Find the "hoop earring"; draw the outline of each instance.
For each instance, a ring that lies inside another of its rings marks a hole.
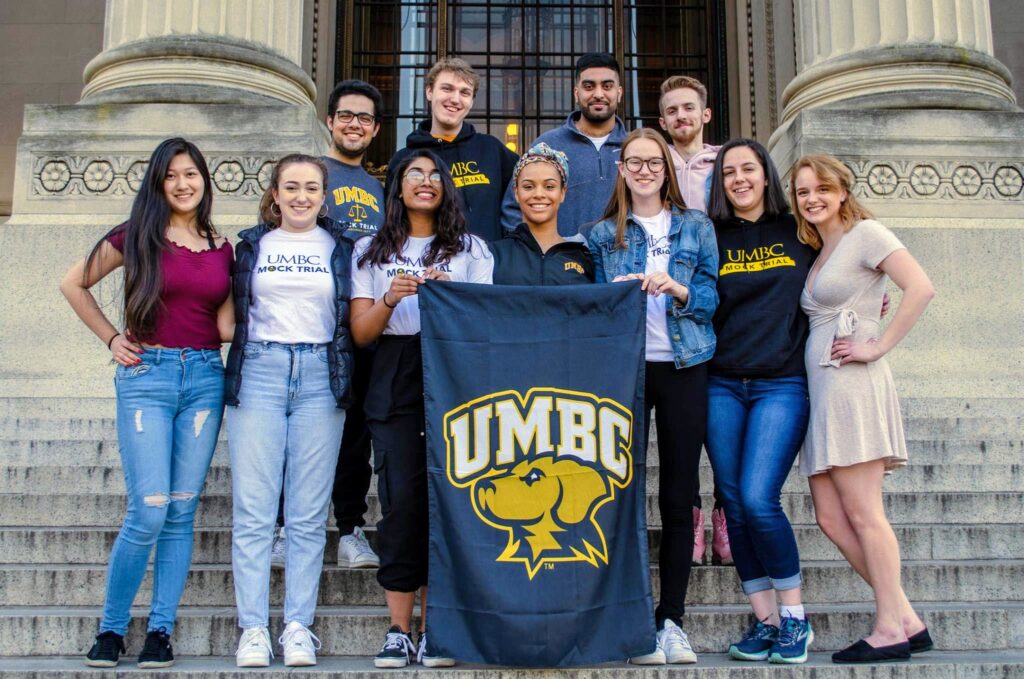
[[[272,202],[269,209],[271,214],[276,217],[281,218],[281,211],[279,206],[276,202]],[[276,207],[276,212],[275,210]]]
[[[323,203],[321,209],[318,213],[318,218],[322,219],[327,217],[329,211],[326,203]]]

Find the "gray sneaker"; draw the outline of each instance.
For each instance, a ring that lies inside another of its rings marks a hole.
[[[339,541],[338,552],[338,566],[345,568],[378,568],[380,564],[379,558],[370,546],[363,530],[359,527],[355,527],[352,533],[341,537]]]
[[[271,550],[271,567],[283,569],[286,564],[286,549],[285,530],[283,526],[276,529],[274,535]]]

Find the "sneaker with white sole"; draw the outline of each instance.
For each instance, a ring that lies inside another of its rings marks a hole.
[[[446,657],[432,654],[428,650],[427,634],[425,631],[420,634],[417,652],[417,661],[427,668],[444,667],[451,667],[456,664],[453,658]]]
[[[338,566],[345,568],[378,568],[380,564],[379,557],[370,546],[363,530],[356,526],[351,534],[343,536],[339,539],[338,552]]]
[[[284,526],[276,528],[271,549],[271,568],[284,568],[286,564],[286,546],[285,531]]]
[[[290,621],[279,639],[284,651],[284,664],[289,667],[302,666],[313,666],[317,664],[316,653],[321,647],[320,641],[307,627],[296,621]]]
[[[627,663],[637,665],[662,665],[666,664],[666,655],[658,642],[656,636],[654,650],[650,653],[629,658]]]
[[[666,619],[662,629],[657,634],[658,647],[664,652],[668,664],[692,664],[698,661],[685,632],[671,620]]]
[[[270,661],[273,657],[270,635],[266,627],[256,627],[243,630],[236,653],[236,666],[241,667],[266,667],[270,665]]]
[[[400,668],[405,667],[416,658],[417,649],[409,633],[404,632],[398,625],[393,625],[388,631],[383,645],[380,652],[374,657],[374,665],[378,668]]]

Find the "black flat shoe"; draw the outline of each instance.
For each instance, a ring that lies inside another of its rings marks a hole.
[[[909,641],[882,647],[872,647],[866,640],[861,639],[845,649],[832,654],[832,662],[844,664],[865,663],[902,662],[909,661],[911,657]]]
[[[909,648],[909,652],[912,654],[922,653],[932,650],[934,646],[932,639],[926,626],[925,628],[918,632],[908,638]]]

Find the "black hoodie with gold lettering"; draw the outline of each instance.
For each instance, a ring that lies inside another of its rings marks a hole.
[[[816,250],[799,242],[795,217],[787,213],[774,218],[764,217],[753,223],[736,217],[716,224],[720,268],[717,284],[719,304],[712,322],[718,342],[716,352],[709,365],[710,374],[736,378],[773,378],[805,375],[804,348],[808,333],[808,320],[800,307],[800,297],[809,270],[817,255]]]
[[[393,179],[393,172],[401,160],[413,150],[427,148],[438,154],[449,166],[454,184],[462,198],[466,213],[469,231],[488,242],[500,239],[503,235],[501,224],[501,204],[518,156],[503,145],[501,141],[490,135],[476,132],[472,124],[464,122],[459,133],[452,142],[433,137],[430,132],[431,120],[425,120],[407,138],[407,147],[396,152],[390,161],[386,187]]]

